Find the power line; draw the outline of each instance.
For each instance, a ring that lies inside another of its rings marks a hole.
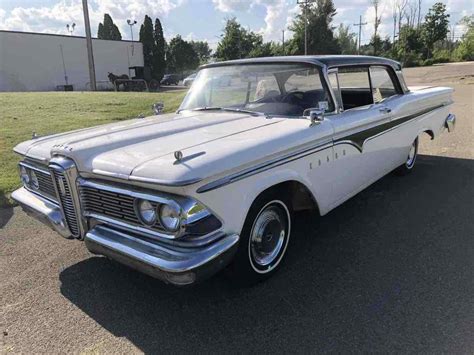
[[[362,27],[363,25],[367,25],[367,22],[362,23],[362,15],[360,15],[359,23],[355,24],[352,25],[357,26],[359,27],[358,44],[358,54],[360,55],[361,37],[361,33]]]
[[[303,5],[303,9],[304,25],[304,54],[307,55],[307,15],[308,5],[311,3],[315,2],[315,0],[297,0],[297,4],[302,5]]]

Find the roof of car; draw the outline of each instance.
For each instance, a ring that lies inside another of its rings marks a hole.
[[[307,56],[285,56],[267,57],[242,59],[218,62],[203,65],[201,68],[205,68],[230,65],[239,65],[257,63],[307,63],[321,66],[334,67],[353,65],[385,65],[390,66],[397,70],[401,69],[401,64],[393,60],[381,57],[352,55],[309,55]]]

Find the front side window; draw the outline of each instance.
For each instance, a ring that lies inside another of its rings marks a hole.
[[[358,107],[372,104],[373,100],[369,76],[369,71],[367,67],[342,67],[338,69],[338,77],[344,110],[346,110]]]
[[[323,80],[320,67],[297,63],[282,63],[280,64],[263,64],[229,65],[206,68],[199,71],[191,88],[181,105],[180,110],[192,110],[210,108],[237,109],[263,113],[268,115],[301,116],[306,109],[312,108],[327,107],[328,112],[334,111],[334,106]]]
[[[396,95],[397,91],[392,79],[390,75],[385,67],[370,67],[370,73],[372,85],[372,94],[374,103],[378,103],[389,97]]]

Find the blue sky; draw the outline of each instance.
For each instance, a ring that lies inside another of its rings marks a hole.
[[[168,39],[179,33],[186,39],[207,40],[213,48],[217,43],[226,19],[235,16],[242,25],[263,35],[266,40],[281,41],[281,29],[287,29],[293,17],[299,10],[295,0],[89,0],[92,33],[96,34],[98,24],[102,19],[105,12],[109,13],[121,30],[124,39],[131,39],[130,30],[126,22],[127,18],[136,19],[139,23],[133,28],[135,40],[138,36],[138,30],[145,14],[160,18],[164,27],[165,35]],[[0,29],[67,34],[66,24],[74,22],[77,24],[74,34],[80,35],[84,34],[81,0],[0,0]],[[350,24],[357,23],[360,15],[369,23],[364,29],[361,42],[365,42],[370,38],[373,28],[374,16],[369,0],[334,0],[338,12],[333,25],[341,23]],[[462,16],[472,14],[474,10],[474,0],[446,0],[445,3],[455,24]],[[392,13],[393,3],[400,0],[381,0],[382,18],[381,33],[392,34]],[[436,0],[422,0],[422,10],[423,16]],[[458,36],[464,30],[458,26],[455,31]],[[291,32],[287,30],[285,36],[291,38]],[[415,4],[418,0],[408,0],[409,3]]]

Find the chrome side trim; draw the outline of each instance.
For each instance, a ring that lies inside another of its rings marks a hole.
[[[254,175],[290,162],[315,153],[328,148],[332,148],[332,142],[319,143],[320,144],[305,148],[265,162],[221,178],[202,186],[197,189],[197,193],[202,193],[210,191]]]
[[[445,126],[448,130],[448,132],[453,132],[455,128],[456,121],[456,117],[455,115],[450,113],[447,117],[445,121]]]
[[[92,173],[99,175],[111,177],[120,179],[154,184],[163,186],[178,187],[186,186],[194,184],[202,180],[202,178],[196,178],[185,180],[166,180],[142,177],[125,174],[114,173],[100,170],[98,169],[93,169]]]

